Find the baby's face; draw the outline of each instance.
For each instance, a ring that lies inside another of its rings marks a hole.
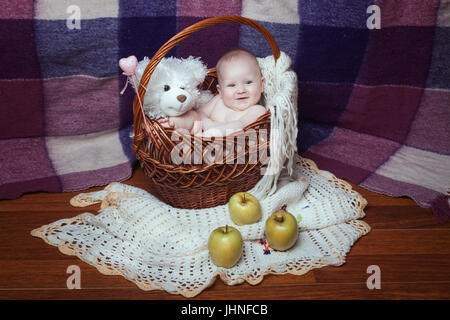
[[[261,76],[257,62],[246,56],[222,63],[220,67],[219,83],[217,87],[219,94],[220,94],[225,105],[230,108],[237,111],[243,111],[259,102],[263,88],[263,79]]]

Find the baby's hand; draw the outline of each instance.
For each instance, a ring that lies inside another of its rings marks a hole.
[[[194,136],[201,137],[202,135],[203,126],[202,121],[194,121],[193,128],[192,126],[191,132]]]
[[[175,125],[173,121],[168,118],[162,118],[157,120],[160,125],[164,128],[174,128]]]

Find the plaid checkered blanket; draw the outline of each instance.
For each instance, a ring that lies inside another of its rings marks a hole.
[[[422,207],[431,207],[440,221],[445,221],[450,214],[448,198],[450,186],[450,0],[444,0],[297,0],[232,0],[226,1],[204,0],[130,0],[0,1],[0,198],[14,198],[31,191],[74,191],[129,178],[136,160],[130,149],[133,93],[130,89],[122,96],[118,95],[126,80],[118,68],[118,59],[134,54],[140,59],[153,55],[160,46],[180,30],[207,17],[232,14],[251,18],[261,23],[272,33],[280,48],[292,58],[299,82],[299,123],[298,150],[302,156],[313,159],[318,166],[365,188],[393,196],[410,196]],[[246,26],[223,23],[198,32],[170,51],[169,55],[184,57],[189,55],[200,56],[211,67],[226,50],[239,46],[251,50],[258,56],[271,55],[270,47],[256,31]]]

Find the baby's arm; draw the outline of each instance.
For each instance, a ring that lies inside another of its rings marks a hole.
[[[195,110],[191,110],[180,116],[170,117],[163,119],[158,120],[158,121],[163,127],[168,128],[183,129],[192,130],[195,121],[199,121],[200,119],[200,115]]]
[[[248,112],[242,116],[239,120],[243,125],[243,129],[244,128],[249,125],[256,121],[257,119],[267,113],[267,109],[263,106],[259,105],[254,105],[248,109]]]
[[[209,127],[204,126],[205,132],[204,130],[203,136],[207,137],[218,136],[225,136],[233,134],[242,131],[245,127],[254,122],[261,116],[265,114],[267,111],[263,106],[259,105],[254,105],[247,110],[238,120],[225,123],[214,122],[208,126]]]

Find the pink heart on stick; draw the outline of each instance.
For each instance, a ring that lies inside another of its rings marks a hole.
[[[119,65],[122,70],[124,75],[130,76],[134,74],[135,74],[137,68],[138,62],[137,58],[133,55],[130,56],[126,58],[121,58],[119,61]]]

